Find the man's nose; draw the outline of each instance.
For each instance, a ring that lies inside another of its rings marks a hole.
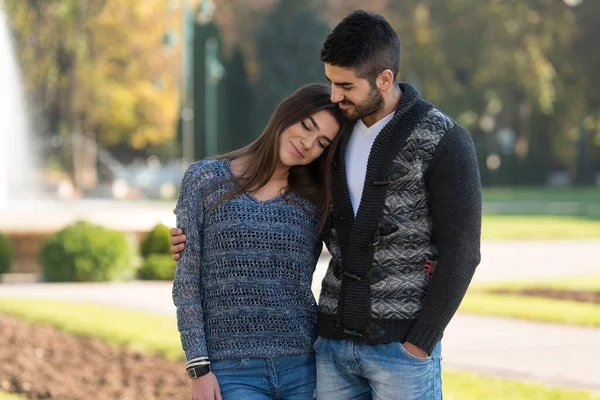
[[[337,103],[341,102],[344,98],[343,93],[342,95],[341,90],[332,85],[332,89],[331,100],[333,103]]]

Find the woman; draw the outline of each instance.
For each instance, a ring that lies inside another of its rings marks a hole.
[[[187,235],[187,247],[178,262],[173,291],[182,343],[187,358],[193,399],[312,399],[316,381],[315,363],[312,345],[316,337],[316,303],[311,290],[312,275],[322,248],[319,235],[329,211],[331,163],[343,121],[341,113],[331,101],[329,86],[312,84],[300,88],[278,106],[260,137],[248,146],[217,158],[194,163],[186,170],[176,208],[177,224]]]

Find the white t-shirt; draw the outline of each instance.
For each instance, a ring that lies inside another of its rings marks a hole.
[[[377,136],[385,126],[394,116],[394,112],[392,112],[368,128],[362,120],[358,120],[355,125],[346,150],[346,163],[347,183],[355,216],[358,210],[363,190],[368,160],[372,146]]]

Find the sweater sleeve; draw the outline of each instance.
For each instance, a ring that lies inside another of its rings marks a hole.
[[[176,208],[177,227],[181,228],[187,237],[186,246],[177,264],[172,293],[173,300],[177,310],[177,323],[183,349],[189,362],[200,358],[205,359],[208,355],[204,326],[204,319],[202,305],[202,281],[201,270],[203,231],[203,208],[201,202],[201,192],[202,182],[198,164],[196,163],[189,167],[184,176]]]
[[[431,354],[434,346],[442,337],[444,330],[457,310],[466,292],[476,268],[480,261],[480,245],[482,206],[480,175],[474,146],[471,136],[463,129],[457,125],[445,134],[438,145],[433,158],[425,174],[426,185],[430,200],[433,228],[438,250],[438,260],[423,307],[406,339]]]

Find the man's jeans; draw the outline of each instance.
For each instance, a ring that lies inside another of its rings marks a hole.
[[[305,355],[287,356],[263,359],[236,359],[216,361],[211,363],[211,369],[216,376],[220,387],[223,400],[236,400],[240,399],[249,400],[283,399],[290,400],[313,400],[316,382],[315,357],[311,354]]]
[[[378,345],[370,345],[345,340],[341,341],[319,338],[315,344],[317,367],[317,400],[349,400],[353,399],[368,400],[442,400],[441,379],[441,343],[437,343],[431,356],[425,359],[418,358],[407,352],[401,344],[396,342]]]

